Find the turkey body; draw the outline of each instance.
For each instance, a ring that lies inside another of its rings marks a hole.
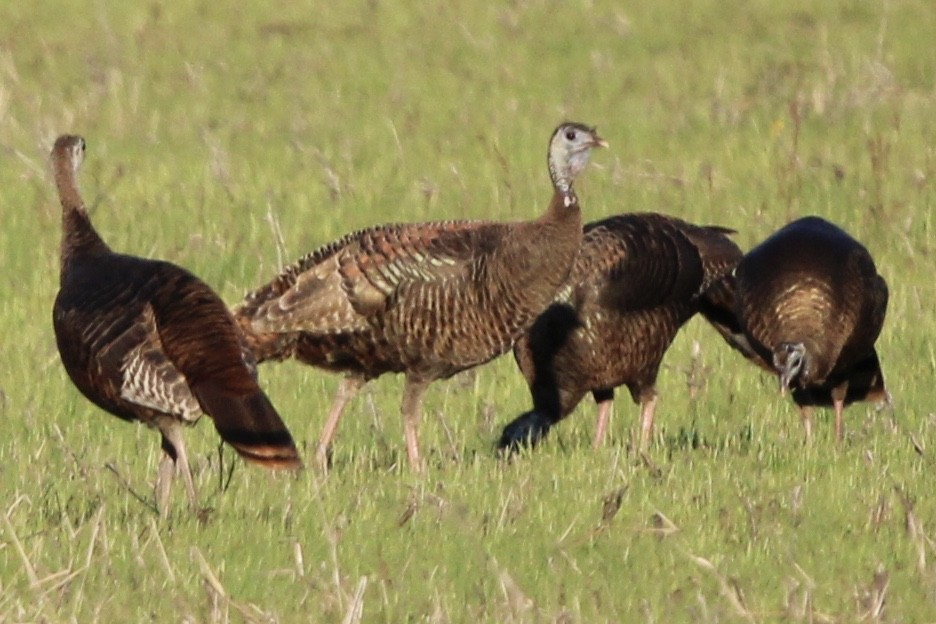
[[[650,441],[656,401],[655,385],[661,361],[681,326],[700,310],[706,288],[734,268],[742,253],[728,237],[731,229],[696,226],[676,218],[652,213],[619,215],[585,225],[583,243],[566,288],[517,343],[513,354],[530,388],[534,407],[505,427],[498,446],[508,448],[539,441],[553,425],[570,414],[587,393],[591,393],[600,407],[594,445],[602,443],[616,386],[626,385],[635,403],[641,404],[641,449]]]
[[[308,255],[286,269],[270,283],[249,294],[235,312],[258,361],[294,358],[304,363],[345,374],[321,435],[317,457],[327,465],[327,452],[346,403],[369,380],[389,372],[405,372],[406,380],[402,408],[408,456],[412,468],[421,469],[416,429],[423,392],[431,382],[484,363],[505,352],[553,298],[567,278],[582,239],[580,207],[570,183],[586,164],[589,150],[604,143],[591,128],[578,124],[563,124],[552,134],[548,161],[555,192],[544,215],[533,221],[512,223],[461,221],[383,225],[355,232]]]
[[[842,440],[842,418],[844,406],[858,400],[884,400],[887,394],[875,344],[883,326],[888,298],[888,289],[867,249],[842,229],[818,217],[806,217],[787,224],[743,257],[729,288],[734,290],[736,316],[745,342],[739,350],[762,367],[775,372],[779,376],[781,391],[791,388],[794,400],[801,408],[807,437],[811,436],[811,406],[833,405],[836,413],[836,440]]]
[[[56,179],[63,208],[63,231],[60,288],[53,307],[53,325],[61,360],[71,380],[84,396],[99,407],[123,419],[143,422],[161,431],[164,454],[157,481],[157,507],[165,514],[173,470],[176,464],[183,475],[192,505],[197,498],[180,430],[182,424],[194,423],[205,413],[210,415],[221,437],[248,460],[270,468],[298,468],[301,464],[293,440],[272,404],[257,384],[254,360],[225,304],[206,284],[186,270],[166,262],[113,253],[90,224],[74,178],[84,153],[84,139],[68,135],[59,138],[53,151]]]
[[[386,372],[404,372],[416,378],[441,379],[490,360],[509,350],[517,336],[563,283],[568,268],[537,279],[542,265],[528,261],[532,254],[517,231],[519,224],[454,221],[433,223],[384,225],[356,232],[313,253],[284,271],[272,284],[248,296],[237,312],[238,318],[252,317],[250,341],[258,360],[291,358],[337,372],[352,372],[370,380]],[[559,266],[571,261],[577,247],[575,239],[556,250]],[[515,278],[533,284],[522,292],[516,292]],[[499,268],[510,265],[510,274]]]

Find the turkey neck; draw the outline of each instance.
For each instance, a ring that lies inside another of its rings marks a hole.
[[[534,256],[538,256],[542,261],[542,268],[555,267],[558,273],[555,277],[557,287],[565,282],[582,242],[583,236],[582,216],[577,196],[571,186],[563,188],[557,185],[546,212],[538,219],[531,224],[538,232],[533,241],[535,248]],[[560,267],[565,267],[564,272]]]
[[[74,166],[66,157],[59,155],[55,160],[55,180],[62,208],[62,236],[60,250],[61,263],[60,268],[63,279],[74,257],[78,255],[97,255],[110,253],[110,249],[98,234],[91,223],[77,185]]]
[[[577,197],[570,187],[566,191],[557,187],[545,213],[536,220],[517,224],[511,244],[506,246],[503,256],[503,269],[513,283],[522,285],[539,306],[541,299],[543,307],[550,302],[568,278],[582,241],[582,218]]]

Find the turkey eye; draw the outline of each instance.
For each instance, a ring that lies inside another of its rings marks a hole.
[[[576,132],[573,130],[568,130],[565,136],[567,140],[572,141],[576,139]]]

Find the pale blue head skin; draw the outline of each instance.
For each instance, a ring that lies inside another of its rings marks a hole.
[[[807,351],[803,342],[783,342],[774,350],[773,359],[773,366],[778,371],[781,394],[785,394],[786,390],[794,380],[801,380],[806,379],[810,376],[811,362]]]
[[[548,151],[548,163],[550,173],[557,187],[561,192],[566,193],[570,192],[572,181],[586,168],[591,150],[596,147],[608,147],[607,142],[598,135],[595,129],[579,123],[569,122],[560,125],[554,132],[551,138]]]

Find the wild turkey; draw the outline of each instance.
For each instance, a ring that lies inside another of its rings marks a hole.
[[[59,353],[67,373],[79,390],[97,406],[127,421],[138,420],[160,430],[164,454],[157,475],[156,496],[159,512],[166,513],[174,465],[182,472],[191,505],[196,506],[197,497],[181,432],[181,425],[193,423],[204,413],[210,415],[222,439],[232,445],[245,459],[268,468],[298,468],[301,464],[294,442],[275,409],[257,384],[254,360],[225,304],[208,286],[187,271],[170,263],[114,253],[93,228],[77,186],[77,172],[85,154],[85,142],[80,136],[59,136],[52,151],[55,181],[63,210],[60,288],[54,304],[53,321]]]
[[[835,432],[837,443],[843,438],[842,418],[845,406],[858,400],[881,401],[889,398],[874,345],[882,329],[889,297],[886,282],[877,272],[873,259],[865,247],[840,228],[818,217],[810,216],[792,222],[775,233],[744,256],[734,275],[722,285],[726,292],[735,291],[736,326],[732,329],[726,323],[727,333],[735,335],[734,346],[752,361],[778,375],[781,394],[791,387],[794,400],[800,408],[807,439],[812,437],[812,406],[833,406],[835,410]]]
[[[509,451],[541,440],[552,426],[570,414],[588,391],[598,404],[598,420],[593,445],[600,445],[604,437],[616,387],[626,384],[634,401],[641,406],[640,448],[644,449],[650,440],[657,397],[655,385],[662,358],[681,326],[700,310],[703,294],[709,285],[733,269],[743,254],[726,235],[734,232],[725,228],[695,226],[674,217],[650,213],[617,215],[585,226],[581,251],[573,269],[569,285],[517,343],[513,354],[531,390],[534,407],[504,427],[498,446]]]
[[[463,221],[383,225],[355,232],[300,259],[266,285],[249,294],[235,312],[258,361],[293,357],[307,364],[345,373],[327,418],[316,454],[321,465],[327,466],[329,447],[345,405],[367,381],[390,371],[406,374],[402,411],[408,459],[415,471],[422,468],[417,439],[417,427],[423,393],[431,382],[484,363],[505,352],[554,297],[568,275],[582,238],[581,210],[571,183],[586,166],[591,149],[607,145],[592,128],[576,123],[564,123],[555,130],[549,142],[548,165],[554,191],[546,212],[535,221],[511,223]]]

